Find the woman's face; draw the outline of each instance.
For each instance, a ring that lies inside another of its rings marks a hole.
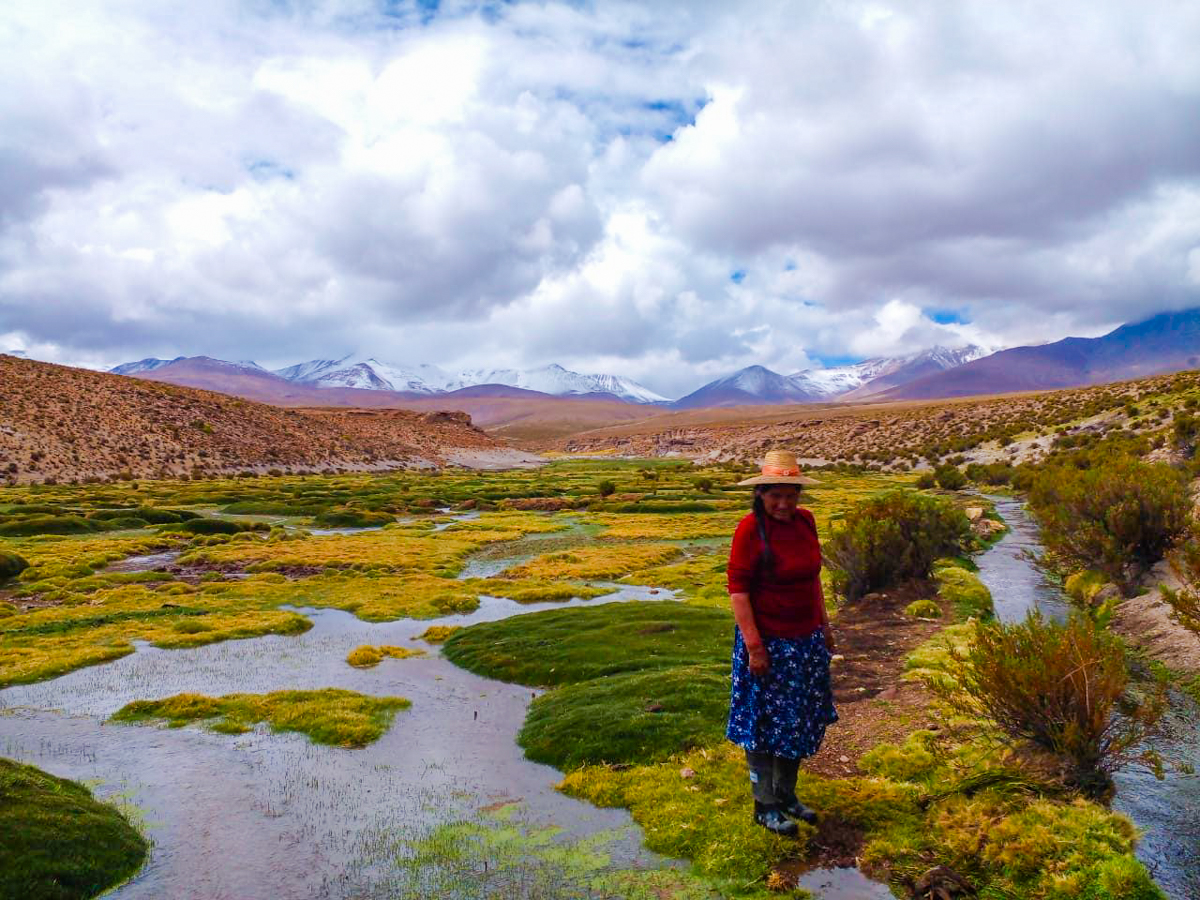
[[[792,485],[772,485],[761,494],[766,514],[780,521],[788,521],[792,519],[797,508],[799,496],[799,488]]]

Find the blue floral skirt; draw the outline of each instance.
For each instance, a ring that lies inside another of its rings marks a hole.
[[[830,656],[820,629],[804,639],[766,638],[764,642],[770,659],[769,672],[760,680],[749,670],[748,655],[740,630],[735,627],[730,711],[727,729],[728,739],[750,751],[797,759],[814,755],[820,747],[827,726],[838,720],[830,685]]]

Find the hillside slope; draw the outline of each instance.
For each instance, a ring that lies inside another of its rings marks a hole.
[[[474,465],[520,464],[530,457],[505,447],[473,426],[466,415],[453,413],[347,409],[285,409],[200,390],[0,355],[0,477],[24,483],[120,475],[139,478],[276,469],[287,472],[333,469],[370,470],[460,463]]]

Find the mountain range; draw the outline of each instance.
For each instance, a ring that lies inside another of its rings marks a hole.
[[[260,376],[269,376],[292,385],[312,388],[381,391],[407,395],[411,397],[444,394],[485,385],[493,385],[560,397],[592,396],[648,404],[669,404],[670,400],[627,378],[611,375],[583,375],[554,364],[531,370],[503,369],[464,370],[453,374],[429,363],[408,367],[381,362],[374,358],[346,356],[339,359],[317,359],[272,371],[268,371],[252,361],[229,362],[205,357],[180,357],[170,360],[150,358],[120,365],[110,370],[114,374],[144,377],[221,390],[209,383],[197,384],[175,378],[189,368],[193,376],[201,377],[200,368],[207,369],[203,376],[209,379],[222,375],[227,379],[236,373],[266,383]],[[288,389],[276,385],[286,394]]]
[[[810,402],[834,399],[859,399],[886,391],[932,373],[944,371],[985,356],[987,351],[972,345],[961,349],[934,348],[902,357],[869,359],[856,364],[822,369],[808,369],[784,376],[762,366],[751,366],[705,385],[673,403],[675,409]]]
[[[534,369],[477,369],[449,372],[434,365],[399,366],[368,357],[318,359],[270,371],[251,361],[231,362],[204,357],[150,358],[114,367],[113,373],[231,393],[265,402],[296,406],[400,406],[422,401],[457,404],[502,398],[528,403],[556,398],[590,402],[604,401],[680,410],[721,407],[860,400],[926,399],[1060,388],[1135,378],[1200,366],[1200,309],[1164,314],[1118,328],[1099,338],[1068,338],[1045,345],[1013,348],[992,353],[974,345],[955,349],[940,346],[905,356],[875,358],[849,365],[799,371],[785,376],[757,364],[709,383],[674,402],[625,377],[608,374],[581,375],[554,364]]]

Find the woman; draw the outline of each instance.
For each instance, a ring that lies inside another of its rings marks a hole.
[[[799,760],[817,752],[827,725],[837,720],[831,694],[829,666],[834,643],[826,612],[820,578],[821,554],[813,513],[798,506],[800,485],[819,483],[802,475],[795,455],[785,451],[770,451],[759,475],[738,484],[755,487],[754,510],[739,523],[734,534],[727,572],[729,593],[736,622],[732,669],[731,702],[727,738],[745,748],[755,804],[755,821],[776,834],[796,834],[798,827],[788,816],[814,823],[816,814],[798,801],[795,792]]]

